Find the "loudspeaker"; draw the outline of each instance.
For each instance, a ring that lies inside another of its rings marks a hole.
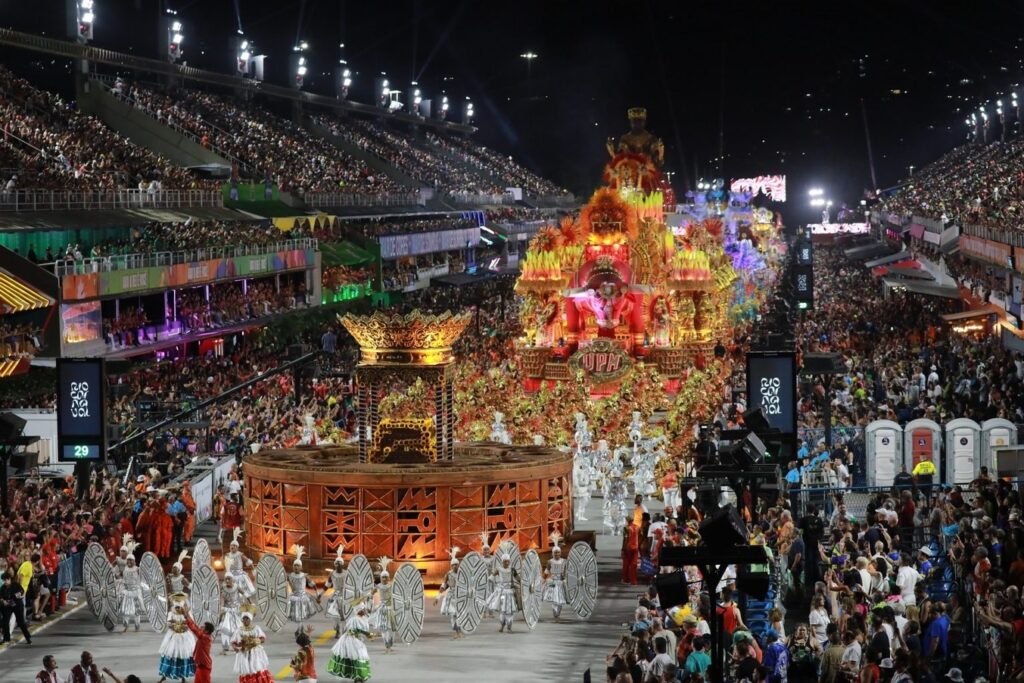
[[[846,367],[841,354],[837,353],[807,353],[803,355],[803,361],[802,372],[812,374],[842,374],[846,372]]]
[[[687,603],[689,599],[688,587],[685,573],[681,571],[657,575],[655,583],[660,605],[665,611],[675,606]]]
[[[737,569],[736,589],[758,600],[766,600],[770,583],[770,574],[766,571],[755,571],[749,566],[739,565]]]
[[[725,548],[748,544],[749,536],[745,524],[735,507],[730,504],[717,510],[713,515],[707,518],[700,524],[699,531],[703,545],[715,548]]]
[[[0,440],[15,438],[21,435],[27,422],[23,419],[12,413],[0,413]]]
[[[741,469],[747,469],[756,464],[760,463],[763,459],[766,453],[765,445],[755,433],[751,432],[744,439],[733,453],[733,457],[737,466]]]
[[[742,417],[744,426],[754,432],[766,432],[773,429],[765,416],[761,406],[758,406],[743,413]]]

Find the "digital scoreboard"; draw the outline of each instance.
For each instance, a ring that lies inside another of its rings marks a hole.
[[[105,368],[103,359],[57,359],[58,381],[57,410],[58,442],[58,461],[63,462],[103,461],[106,449],[105,388]]]

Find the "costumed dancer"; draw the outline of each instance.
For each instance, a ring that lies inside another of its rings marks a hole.
[[[114,573],[115,579],[119,580],[122,578],[124,569],[126,567],[129,548],[133,538],[132,534],[126,532],[122,537],[122,543],[117,557],[114,564]]]
[[[231,649],[231,639],[234,633],[239,630],[241,626],[240,611],[244,598],[233,578],[230,574],[225,577],[221,592],[222,602],[221,619],[218,626],[222,648],[222,655],[228,654]]]
[[[394,641],[394,607],[391,581],[387,568],[391,561],[388,557],[384,556],[379,559],[380,570],[379,581],[375,587],[378,598],[378,603],[370,618],[370,627],[374,632],[379,633],[385,645],[385,653],[390,655]]]
[[[317,587],[302,570],[301,558],[305,550],[304,546],[296,545],[292,547],[296,558],[292,564],[292,571],[288,576],[288,582],[290,590],[288,616],[290,620],[297,624],[296,635],[302,632],[304,622],[319,611],[318,601],[320,597]],[[306,588],[312,588],[315,593],[316,600],[307,592]]]
[[[575,502],[575,518],[577,522],[587,521],[586,508],[590,500],[592,483],[591,476],[591,465],[584,454],[577,452],[574,457],[573,478],[573,494]]]
[[[273,683],[273,677],[269,670],[269,661],[263,645],[266,640],[266,636],[262,628],[254,624],[254,618],[255,606],[250,604],[241,607],[241,626],[231,637],[232,646],[236,653],[233,671],[239,676],[239,683]]]
[[[454,635],[453,639],[460,639],[464,637],[457,623],[456,612],[453,596],[453,592],[456,582],[459,561],[457,555],[460,549],[457,545],[450,550],[450,567],[439,589],[440,609],[440,613],[449,617]],[[437,599],[434,600],[436,605]]]
[[[489,597],[495,588],[494,571],[498,565],[497,556],[492,552],[489,540],[489,533],[483,532],[481,536],[482,544],[481,549],[481,553],[487,568],[487,594]],[[485,609],[485,615],[493,618],[494,614],[490,609]]]
[[[233,533],[233,538],[230,544],[230,549],[225,558],[226,571],[233,576],[240,591],[246,599],[255,593],[255,588],[247,573],[246,569],[252,566],[252,562],[239,550],[239,543],[238,539],[241,534],[241,528],[234,528]]]
[[[197,638],[188,627],[185,611],[187,596],[183,593],[174,593],[170,597],[172,607],[167,616],[167,628],[159,649],[160,658],[158,672],[160,676],[159,683],[169,678],[178,679],[184,683],[185,679],[195,675],[196,669],[193,657]]]
[[[300,648],[290,663],[296,683],[317,683],[317,676],[315,668],[315,654],[308,632],[301,632],[296,637],[296,643]]]
[[[496,579],[496,588],[489,597],[487,603],[487,608],[498,613],[500,620],[499,632],[503,632],[507,628],[510,634],[515,613],[518,609],[513,582],[515,573],[511,566],[511,556],[507,553],[500,555],[500,565],[493,571]]]
[[[556,622],[560,620],[560,615],[563,607],[566,603],[564,582],[565,562],[561,555],[561,549],[559,543],[562,536],[556,532],[549,536],[552,544],[552,556],[548,563],[546,574],[546,581],[543,593],[543,601],[551,603],[553,616]]]
[[[183,566],[183,561],[187,558],[188,550],[181,550],[177,561],[172,566],[172,570],[167,579],[170,594],[188,594],[190,586],[190,581],[182,574]]]
[[[130,621],[134,622],[135,631],[139,631],[142,613],[147,612],[142,592],[144,587],[148,589],[143,582],[140,570],[135,564],[135,559],[132,553],[137,545],[134,541],[128,541],[128,555],[122,578],[122,587],[120,605],[120,609],[123,620],[124,628],[123,632],[127,632]]]
[[[350,679],[358,683],[369,680],[371,673],[369,654],[363,639],[371,637],[369,622],[369,607],[358,597],[353,604],[354,612],[346,622],[346,630],[332,648],[332,652],[328,665],[328,671],[339,678]]]
[[[344,546],[339,544],[334,562],[333,570],[325,584],[325,592],[328,587],[334,590],[327,609],[327,615],[335,618],[335,635],[340,637],[341,633],[341,625],[343,612],[342,603],[344,598],[343,593],[343,584],[345,572],[343,554]]]

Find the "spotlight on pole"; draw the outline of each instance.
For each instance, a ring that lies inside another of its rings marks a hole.
[[[166,58],[173,63],[181,59],[183,55],[182,44],[184,40],[184,28],[182,22],[176,19],[169,18],[166,18],[167,28],[167,43]]]
[[[817,188],[812,188],[808,191],[808,195],[812,197],[818,197],[823,196],[824,190],[821,188],[815,187]]]
[[[296,89],[302,89],[305,77],[308,72],[309,63],[305,54],[309,47],[308,43],[303,40],[293,46],[293,51],[290,57],[290,68],[292,76],[292,87]]]
[[[462,123],[467,125],[471,124],[475,115],[474,106],[468,95],[462,105]]]
[[[429,99],[423,97],[422,91],[419,86],[418,82],[413,81],[410,86],[407,92],[407,100],[409,113],[415,116],[428,116],[424,113],[424,109],[429,110]]]
[[[76,0],[74,6],[74,11],[72,15],[69,11],[69,16],[74,16],[75,21],[70,34],[79,42],[86,43],[94,38],[94,26],[96,18],[96,9],[94,0]]]
[[[383,109],[388,109],[391,101],[391,84],[385,72],[380,72],[380,75],[375,80],[374,86],[376,105]]]
[[[434,117],[438,120],[444,121],[447,120],[450,105],[448,97],[442,93],[442,94],[435,97],[433,103],[433,109]]]

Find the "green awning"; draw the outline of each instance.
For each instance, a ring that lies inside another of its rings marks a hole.
[[[325,243],[321,240],[319,247],[322,254],[322,263],[323,267],[336,266],[352,266],[371,263],[375,260],[371,253],[349,241]]]

